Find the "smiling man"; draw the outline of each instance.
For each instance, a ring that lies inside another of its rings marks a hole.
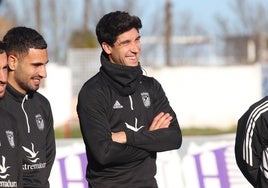
[[[102,49],[100,71],[93,77],[88,80],[83,86],[79,94],[77,108],[81,129],[85,145],[88,162],[86,176],[89,186],[93,188],[157,188],[157,183],[155,178],[156,172],[156,156],[157,152],[172,150],[181,147],[182,137],[179,125],[175,113],[170,106],[167,98],[159,82],[151,77],[144,76],[139,62],[141,51],[140,35],[139,30],[142,26],[141,20],[138,17],[129,15],[127,12],[115,11],[107,14],[102,17],[97,25],[96,30],[97,37]]]
[[[0,123],[1,121],[0,130],[0,183],[0,187],[22,187],[22,167],[21,169],[22,161],[20,155],[20,150],[21,146],[20,146],[17,128],[17,123],[14,117],[3,108],[0,107]],[[6,90],[8,67],[6,49],[6,45],[0,40],[0,100],[3,100],[4,95]]]
[[[7,55],[5,49],[5,45],[1,40],[0,42],[0,99],[3,98],[6,88],[7,80],[7,72],[8,68],[7,61]]]
[[[8,57],[8,79],[7,90],[4,99],[0,101],[0,106],[8,111],[15,116],[19,124],[18,129],[20,134],[22,159],[23,181],[23,187],[32,188],[48,188],[49,184],[48,180],[55,157],[55,143],[52,112],[49,101],[44,96],[37,92],[39,88],[42,79],[47,77],[46,66],[48,62],[47,44],[43,37],[36,31],[30,28],[24,27],[16,27],[9,30],[4,37],[3,40],[6,44],[6,50]]]

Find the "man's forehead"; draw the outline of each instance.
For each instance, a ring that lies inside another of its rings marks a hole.
[[[121,42],[127,40],[132,40],[137,38],[141,36],[140,35],[138,31],[134,28],[121,34],[117,36],[116,41]]]
[[[7,56],[6,52],[2,52],[4,53],[0,53],[0,67],[4,67],[7,66],[8,60],[7,61]]]

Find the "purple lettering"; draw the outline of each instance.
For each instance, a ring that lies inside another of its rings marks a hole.
[[[224,154],[227,148],[228,147],[223,147],[225,148],[221,148],[210,151],[213,152],[215,155],[215,160],[216,158],[215,164],[217,168],[218,172],[218,175],[207,175],[203,174],[203,170],[201,166],[201,163],[200,158],[201,154],[194,155],[194,159],[195,159],[198,177],[200,188],[205,188],[205,179],[213,178],[217,178],[219,180],[221,188],[230,188],[230,184],[229,179],[227,173],[226,163]],[[207,165],[213,165],[213,163],[211,162]],[[206,167],[209,168],[209,166]]]
[[[81,168],[83,173],[83,178],[82,176],[80,180],[76,180],[68,179],[67,177],[65,163],[66,157],[57,159],[59,162],[61,173],[61,177],[62,187],[68,187],[68,183],[79,183],[79,182],[84,185],[84,188],[88,188],[88,184],[84,176],[85,176],[87,161],[86,154],[84,153],[82,153],[77,155],[79,157],[80,161]]]

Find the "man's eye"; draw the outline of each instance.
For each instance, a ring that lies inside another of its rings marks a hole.
[[[129,41],[123,41],[125,42],[121,42],[120,45],[123,46],[129,44]]]

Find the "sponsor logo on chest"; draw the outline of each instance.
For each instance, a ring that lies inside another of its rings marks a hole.
[[[17,183],[16,181],[12,181],[9,179],[7,178],[10,176],[9,171],[12,167],[11,166],[7,166],[6,163],[6,157],[2,155],[2,157],[0,161],[0,187],[17,187]]]
[[[38,162],[40,163],[37,162],[40,161],[40,158],[38,157],[39,151],[35,151],[35,147],[33,143],[31,143],[31,148],[26,148],[28,147],[22,146],[22,147],[26,154],[26,159],[27,157],[28,164],[23,164],[22,168],[24,169],[22,170],[28,170],[41,169],[46,167],[46,163],[45,162],[43,163]]]

